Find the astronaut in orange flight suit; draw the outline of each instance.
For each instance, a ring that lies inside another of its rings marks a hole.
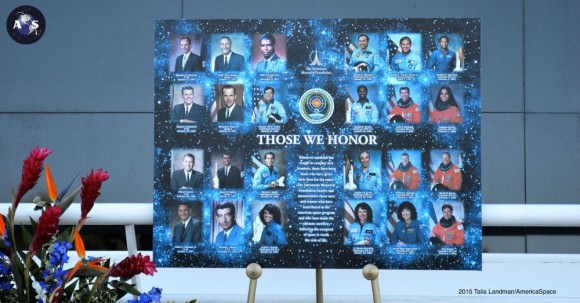
[[[421,110],[418,105],[414,102],[410,96],[410,89],[407,87],[401,87],[399,90],[400,95],[400,99],[394,105],[388,116],[389,122],[393,116],[399,116],[403,118],[405,123],[417,124],[421,122]]]
[[[430,123],[446,123],[459,124],[463,122],[463,118],[460,111],[458,107],[452,106],[446,109],[439,111],[441,110],[436,110],[431,113],[430,119]]]
[[[442,207],[443,215],[436,226],[432,229],[431,238],[435,237],[439,239],[439,243],[447,245],[464,245],[465,241],[465,232],[461,221],[457,220],[453,215],[453,207],[449,204],[444,204]]]
[[[391,182],[398,181],[404,185],[406,189],[411,190],[416,190],[419,188],[420,180],[420,175],[418,170],[409,160],[409,156],[406,152],[401,154],[401,162],[398,167],[394,172],[391,177]]]
[[[434,175],[432,181],[433,184],[440,184],[446,187],[450,190],[457,191],[461,189],[462,183],[462,174],[461,169],[450,161],[450,154],[447,152],[443,152],[442,157],[442,162],[437,170]]]
[[[430,106],[431,112],[430,119],[430,123],[451,123],[458,124],[463,122],[463,118],[458,104],[455,98],[451,88],[447,86],[442,86],[438,92],[437,98],[433,105]]]

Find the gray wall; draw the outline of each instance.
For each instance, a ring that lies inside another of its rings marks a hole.
[[[104,187],[101,202],[150,202],[152,198],[153,162],[153,41],[154,21],[159,19],[282,18],[332,18],[467,17],[482,18],[482,155],[483,159],[482,180],[484,203],[580,203],[580,139],[580,104],[574,94],[580,78],[579,0],[513,0],[365,1],[366,5],[352,5],[353,1],[340,0],[252,1],[152,1],[75,1],[69,0],[35,1],[0,1],[0,16],[6,17],[14,7],[25,4],[33,5],[44,13],[48,26],[44,37],[36,44],[25,46],[12,41],[5,30],[0,30],[0,139],[0,165],[3,175],[0,179],[0,197],[8,201],[12,190],[18,183],[22,158],[34,146],[49,146],[55,153],[49,159],[57,182],[64,185],[78,172],[84,173],[90,168],[103,167],[110,171],[111,179]],[[484,252],[580,252],[580,234],[578,230],[496,229],[484,237]]]

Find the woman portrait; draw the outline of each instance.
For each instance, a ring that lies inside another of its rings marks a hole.
[[[439,89],[435,103],[433,106],[430,116],[430,123],[449,123],[458,124],[463,122],[463,119],[460,108],[450,87],[446,86],[443,86]]]
[[[264,226],[259,243],[259,245],[269,246],[284,245],[288,244],[284,231],[281,225],[281,212],[278,206],[274,204],[267,204],[259,211],[259,217],[262,222]]]
[[[354,210],[355,220],[350,226],[349,231],[347,238],[345,242],[346,245],[368,245],[375,244],[378,240],[378,230],[377,226],[373,222],[373,213],[372,209],[368,203],[362,202],[357,205]]]
[[[399,206],[397,210],[397,216],[399,220],[395,226],[395,230],[391,237],[391,244],[394,245],[415,244],[419,244],[424,242],[424,236],[419,222],[417,219],[417,211],[415,207],[412,203],[408,201],[403,201]]]

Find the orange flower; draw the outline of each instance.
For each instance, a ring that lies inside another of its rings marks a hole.
[[[67,274],[67,278],[63,285],[66,285],[74,276],[78,271],[84,269],[95,270],[101,274],[107,272],[109,269],[100,265],[100,263],[105,259],[99,258],[91,260],[85,260],[86,254],[84,243],[81,236],[76,228],[74,231],[74,241],[75,249],[79,257],[81,258],[75,265]]]
[[[4,219],[2,214],[0,212],[0,237],[4,237],[6,233],[6,227]]]
[[[77,252],[78,256],[84,259],[86,254],[84,243],[77,229],[75,229],[74,232],[74,239],[75,249]]]
[[[53,203],[54,202],[55,202],[58,196],[57,189],[53,178],[51,172],[48,162],[45,167],[46,167],[45,172],[45,176],[48,194]]]

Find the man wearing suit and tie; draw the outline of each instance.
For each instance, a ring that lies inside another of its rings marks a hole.
[[[242,107],[236,103],[237,95],[234,87],[230,85],[224,85],[222,88],[222,97],[226,106],[222,108],[218,111],[217,122],[240,122],[244,120],[243,111]]]
[[[171,121],[174,123],[192,124],[193,123],[202,124],[206,120],[207,116],[205,107],[194,103],[194,90],[192,86],[182,86],[181,92],[183,103],[174,106],[171,116]]]
[[[191,208],[189,204],[185,203],[180,203],[177,210],[178,215],[180,222],[174,226],[173,231],[172,243],[177,244],[191,244],[199,242],[202,240],[202,225],[200,221],[191,217]]]
[[[223,163],[223,167],[218,170],[217,174],[219,182],[219,188],[241,188],[243,185],[243,181],[240,169],[235,166],[231,165],[231,155],[229,152],[225,152],[222,157]]]
[[[230,202],[227,202],[222,204],[217,205],[215,209],[215,215],[222,230],[218,234],[215,240],[215,245],[228,246],[242,246],[245,241],[244,232],[242,228],[236,223],[236,212],[234,204]]]
[[[286,69],[286,61],[278,56],[275,51],[275,45],[276,41],[274,36],[271,34],[266,34],[261,37],[260,44],[260,49],[264,59],[257,64],[255,69],[256,73],[283,73]]]
[[[201,57],[191,52],[191,39],[188,37],[182,37],[180,40],[180,48],[184,54],[177,56],[174,69],[176,73],[181,72],[190,72],[203,71],[202,61]]]
[[[239,71],[243,70],[244,58],[242,55],[235,53],[231,50],[231,45],[232,43],[230,37],[225,36],[220,39],[220,46],[222,54],[216,57],[214,61],[214,72],[221,71]]]
[[[175,191],[182,189],[198,189],[202,187],[203,183],[203,174],[193,169],[195,162],[195,158],[193,154],[189,153],[184,155],[182,165],[183,163],[183,169],[174,171],[172,175],[171,184],[171,188]]]

